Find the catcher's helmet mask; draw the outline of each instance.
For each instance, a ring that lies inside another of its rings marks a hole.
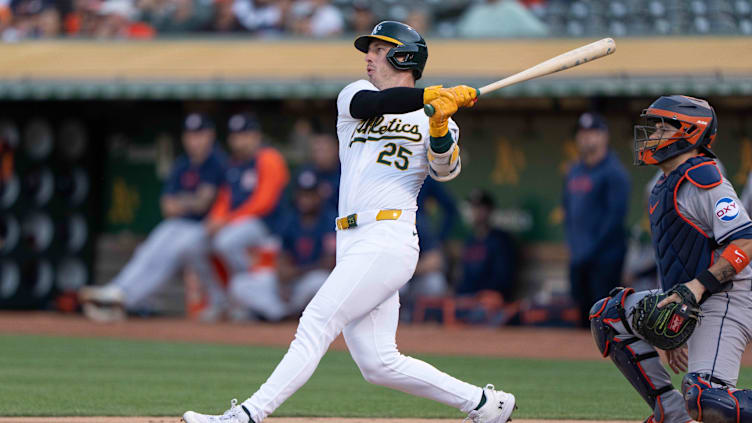
[[[696,148],[707,157],[716,157],[710,148],[715,138],[717,131],[717,118],[714,110],[705,100],[679,95],[662,96],[641,113],[644,125],[634,125],[634,165],[657,164]]]
[[[368,47],[373,40],[379,40],[387,42],[394,45],[387,53],[386,59],[395,69],[402,70],[411,70],[416,81],[421,78],[428,56],[427,45],[425,41],[419,33],[411,27],[403,23],[394,21],[385,21],[376,25],[371,34],[358,37],[354,42],[355,48],[364,53],[368,53]]]

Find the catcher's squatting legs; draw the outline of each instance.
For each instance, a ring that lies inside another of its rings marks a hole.
[[[684,423],[690,421],[681,393],[672,386],[670,376],[662,364],[656,350],[649,344],[632,333],[629,318],[630,312],[641,298],[651,293],[651,291],[643,291],[636,293],[631,289],[624,289],[595,303],[590,313],[591,329],[596,344],[604,357],[609,357],[653,410],[653,418],[654,422],[673,423]]]
[[[331,342],[343,331],[350,352],[366,380],[411,394],[435,400],[467,412],[471,411],[478,403],[483,393],[480,388],[458,380],[421,361],[400,354],[396,347],[395,337],[398,320],[399,301],[397,291],[411,276],[417,261],[418,252],[411,228],[403,229],[401,225],[412,225],[412,222],[393,221],[386,225],[367,225],[352,231],[337,231],[337,265],[304,312],[290,348],[269,378],[254,395],[243,403],[256,423],[261,422],[309,379]]]
[[[752,421],[752,415],[748,414],[752,408],[752,393],[748,390],[734,390],[738,376],[741,356],[750,337],[747,328],[751,318],[746,311],[752,307],[752,291],[734,289],[733,294],[722,293],[711,296],[701,306],[703,318],[688,341],[689,355],[688,372],[682,383],[682,389],[689,414],[686,419],[691,418],[709,423]],[[591,327],[597,344],[601,351],[605,348],[609,349],[603,356],[610,355],[620,369],[651,406],[656,407],[643,392],[648,392],[645,377],[649,377],[659,390],[662,385],[654,374],[663,375],[666,384],[670,380],[658,357],[640,361],[645,376],[630,377],[614,356],[632,353],[623,345],[631,339],[639,339],[628,345],[639,354],[655,351],[653,347],[636,337],[627,333],[619,315],[617,304],[624,298],[624,312],[629,325],[632,311],[637,303],[652,291],[632,293],[629,289],[616,294],[609,300],[603,299],[595,304],[592,311]],[[659,397],[667,417],[672,413],[665,393]],[[627,361],[628,367],[639,370],[636,364]],[[624,342],[607,342],[614,337]],[[646,361],[654,362],[659,368],[646,364]],[[635,344],[643,347],[636,351]],[[642,384],[640,389],[634,380]],[[666,422],[674,421],[667,418]]]

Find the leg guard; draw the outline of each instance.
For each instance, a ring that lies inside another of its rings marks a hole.
[[[624,301],[628,295],[632,294],[634,290],[618,288],[611,292],[611,296],[596,302],[590,313],[591,330],[597,346],[604,357],[610,357],[617,367],[652,409],[654,414],[645,421],[660,423],[679,422],[684,423],[689,420],[681,394],[671,386],[670,377],[660,361],[658,354],[653,347],[633,334],[626,320],[626,313],[624,309]]]
[[[727,387],[724,382],[706,374],[690,373],[683,378],[682,389],[690,417],[695,420],[707,423],[743,423],[752,422],[752,390],[738,390]]]

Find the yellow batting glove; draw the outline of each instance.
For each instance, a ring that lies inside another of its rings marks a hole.
[[[434,85],[436,86],[431,86],[424,88],[424,94],[423,98],[424,102],[423,104],[428,104],[430,103],[439,97],[441,92],[445,90],[442,85]]]
[[[431,137],[438,138],[445,136],[448,132],[448,119],[457,111],[458,107],[454,96],[445,92],[429,103],[434,107],[435,112],[429,119],[429,132]]]
[[[477,101],[478,92],[475,88],[465,85],[460,85],[452,87],[445,89],[453,94],[452,95],[455,97],[456,102],[459,107],[472,107]]]

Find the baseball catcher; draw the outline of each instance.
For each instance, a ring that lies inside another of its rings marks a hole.
[[[715,112],[707,101],[681,95],[661,96],[642,113],[645,123],[634,127],[635,165],[657,165],[664,173],[652,189],[649,201],[649,214],[653,244],[663,290],[635,292],[631,289],[617,289],[608,297],[596,302],[591,311],[591,329],[597,345],[604,357],[609,357],[654,411],[646,423],[683,423],[693,419],[709,423],[752,422],[752,391],[735,389],[742,354],[752,335],[752,270],[749,266],[749,257],[752,252],[752,223],[731,185],[718,170],[711,147],[716,136],[718,123]],[[669,366],[675,373],[686,372],[680,392],[673,387],[668,373],[661,363],[656,348],[664,350]]]

